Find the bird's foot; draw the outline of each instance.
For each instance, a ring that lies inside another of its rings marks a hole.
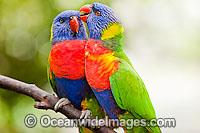
[[[87,119],[92,118],[92,112],[89,110],[84,110],[81,112],[80,119]]]
[[[54,110],[57,111],[58,111],[58,109],[62,108],[62,107],[71,103],[68,98],[61,98],[61,100],[60,98],[56,104],[55,103]]]

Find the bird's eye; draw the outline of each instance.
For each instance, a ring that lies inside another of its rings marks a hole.
[[[101,15],[101,12],[100,11],[96,11],[96,15],[99,16]]]
[[[59,21],[61,23],[65,22],[63,21],[65,20],[61,18]]]

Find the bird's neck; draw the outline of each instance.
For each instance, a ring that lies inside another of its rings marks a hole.
[[[107,47],[111,50],[114,51],[118,51],[122,49],[123,34],[124,30],[121,24],[119,23],[112,23],[107,25],[109,26],[105,29],[101,31],[101,36],[100,40],[103,41],[106,46]]]
[[[112,23],[108,24],[107,28],[102,30],[101,33],[101,40],[105,40],[114,38],[118,35],[123,33],[124,31],[124,30],[121,24],[119,23]]]
[[[77,34],[74,34],[76,35],[67,36],[61,35],[63,36],[56,36],[56,34],[52,40],[51,39],[51,44],[54,45],[54,44],[68,40],[70,41],[73,40],[87,40],[87,38],[88,37]]]

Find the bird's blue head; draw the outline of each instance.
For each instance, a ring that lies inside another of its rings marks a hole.
[[[121,23],[118,17],[111,8],[103,4],[99,3],[94,3],[91,5],[86,5],[80,8],[79,12],[81,13],[80,17],[83,21],[87,23],[87,26],[90,34],[90,38],[98,39],[99,40],[103,40],[108,39],[114,37],[114,36],[122,33],[123,32],[123,28],[121,25]]]
[[[52,44],[54,45],[56,43],[61,42],[67,40],[87,40],[88,38],[86,31],[85,25],[82,22],[80,18],[80,15],[78,11],[70,10],[66,10],[68,11],[64,11],[56,16],[54,19],[51,29],[51,37],[50,39]]]

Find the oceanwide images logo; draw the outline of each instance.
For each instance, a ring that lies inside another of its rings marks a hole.
[[[145,119],[119,119],[121,120],[115,119],[109,119],[107,116],[103,119],[98,119],[98,117],[97,117],[94,119],[77,119],[59,118],[53,118],[48,115],[44,115],[39,118],[39,119],[33,114],[29,114],[25,116],[24,121],[25,126],[29,127],[27,128],[31,128],[35,127],[40,121],[40,125],[45,128],[52,127],[69,127],[86,126],[91,125],[89,126],[98,127],[104,126],[111,127],[125,127],[128,129],[132,129],[135,127],[140,127],[138,126],[145,127],[154,127],[156,126],[168,128],[173,128],[176,126],[176,122],[175,118],[164,118],[152,119],[149,121],[148,121]]]

